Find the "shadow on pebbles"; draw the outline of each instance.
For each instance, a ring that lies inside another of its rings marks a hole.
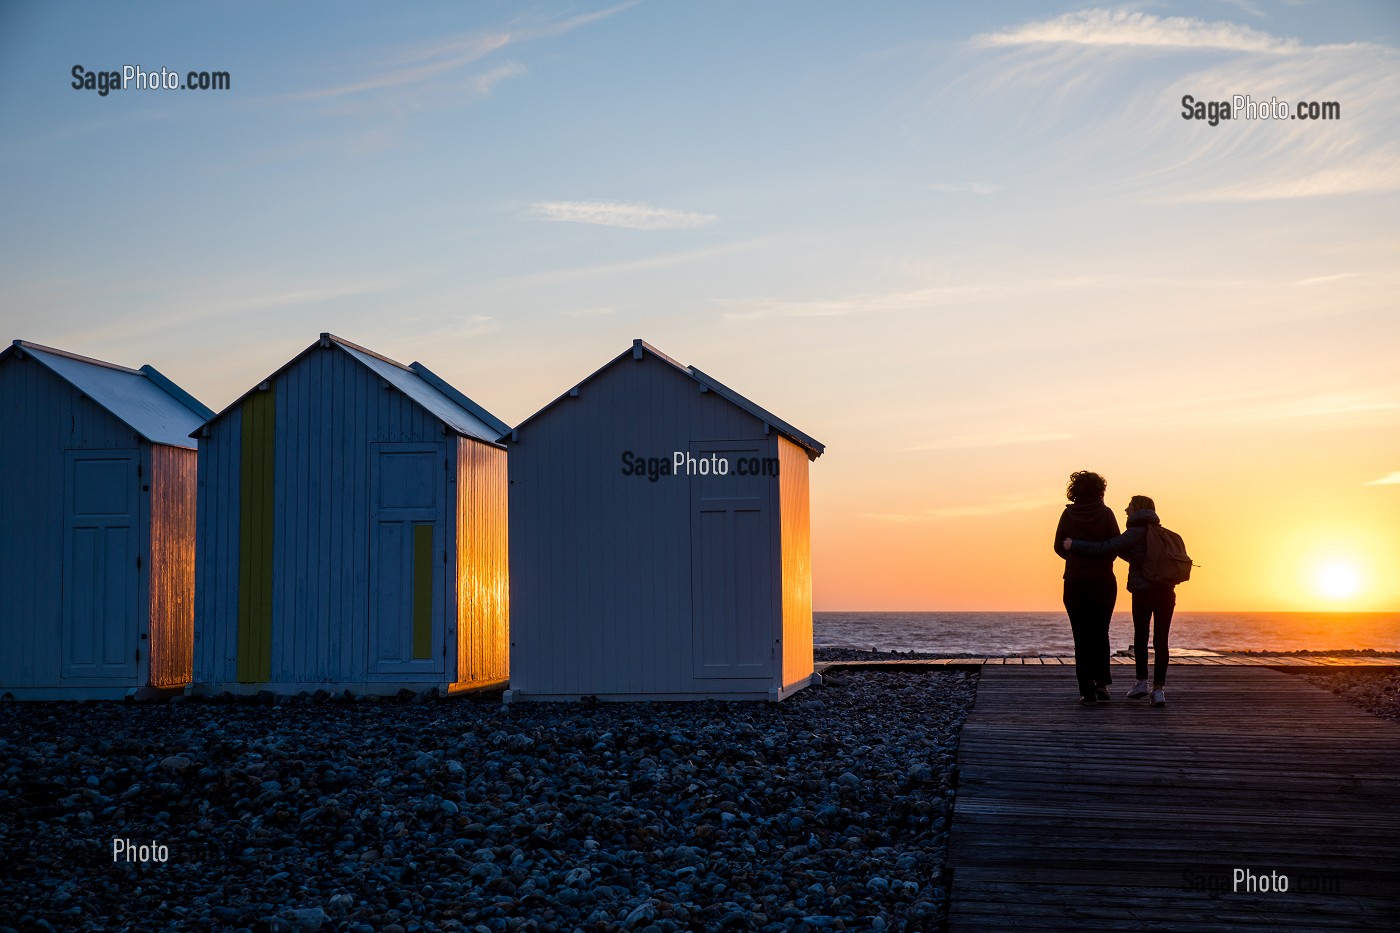
[[[411,703],[392,700],[268,705],[212,701],[143,704],[9,703],[0,708],[0,929],[74,929],[352,931],[939,929],[947,911],[946,853],[959,731],[975,695],[975,674],[946,671],[917,673],[843,671],[781,703],[500,704],[499,694]]]

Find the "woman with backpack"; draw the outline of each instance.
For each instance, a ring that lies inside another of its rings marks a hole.
[[[1087,556],[1121,557],[1129,563],[1127,588],[1132,598],[1132,612],[1135,632],[1134,647],[1137,681],[1127,695],[1130,700],[1149,696],[1152,706],[1165,707],[1164,684],[1169,658],[1168,637],[1175,604],[1175,584],[1150,579],[1144,570],[1148,552],[1148,539],[1161,525],[1153,500],[1146,496],[1134,495],[1127,506],[1127,530],[1119,536],[1103,541],[1088,541],[1067,537],[1061,543],[1066,551]],[[1155,655],[1152,686],[1148,687],[1147,643],[1150,624]]]

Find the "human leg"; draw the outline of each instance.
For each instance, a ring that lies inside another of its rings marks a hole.
[[[1083,581],[1066,580],[1064,584],[1063,601],[1070,623],[1074,643],[1075,657],[1075,672],[1081,697],[1094,697],[1095,678],[1090,620],[1093,614],[1091,602],[1087,599]]]
[[[1155,618],[1153,629],[1153,645],[1155,654],[1153,683],[1155,687],[1164,687],[1169,658],[1169,632],[1175,606],[1175,593],[1173,588],[1165,588],[1161,592],[1153,607]]]

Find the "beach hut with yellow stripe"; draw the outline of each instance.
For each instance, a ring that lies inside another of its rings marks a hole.
[[[447,692],[503,684],[508,678],[507,481],[504,448],[496,441],[509,427],[419,363],[406,366],[328,333],[195,431],[200,441],[194,693],[293,693],[321,691],[381,695],[438,688]]]

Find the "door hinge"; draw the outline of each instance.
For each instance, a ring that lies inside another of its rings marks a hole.
[[[142,559],[140,555],[136,555],[136,566],[139,571],[142,566]]]
[[[134,660],[139,662],[140,658],[140,651],[138,646],[134,653]]]
[[[137,471],[138,479],[143,478],[143,464],[138,463],[136,467]]]

